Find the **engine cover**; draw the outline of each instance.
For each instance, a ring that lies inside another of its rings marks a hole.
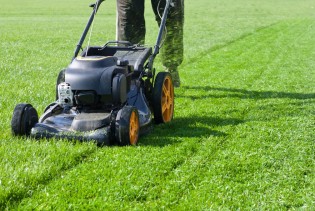
[[[65,82],[71,86],[71,90],[75,93],[81,93],[79,97],[76,98],[85,99],[84,102],[89,101],[90,103],[95,102],[90,93],[86,93],[86,91],[91,91],[100,97],[96,99],[101,99],[101,101],[114,101],[112,94],[113,79],[116,74],[128,75],[128,66],[117,66],[117,57],[91,56],[87,57],[78,57],[75,59],[73,61],[65,71]],[[125,90],[121,90],[123,95],[127,95],[128,90],[126,86]]]

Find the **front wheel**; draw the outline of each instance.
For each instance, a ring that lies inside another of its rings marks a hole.
[[[12,118],[11,123],[12,134],[16,136],[21,136],[26,135],[26,136],[30,135],[31,130],[35,125],[38,121],[38,116],[37,112],[33,106],[29,104],[17,104],[14,110]]]
[[[171,75],[167,72],[159,72],[156,77],[153,89],[153,109],[154,117],[156,124],[169,122],[173,119],[174,109],[174,88]]]
[[[124,106],[117,114],[115,126],[115,135],[116,139],[120,145],[134,145],[138,142],[140,126],[139,123],[139,116],[138,111],[135,107],[131,106]]]

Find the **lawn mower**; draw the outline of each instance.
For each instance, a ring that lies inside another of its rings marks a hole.
[[[36,109],[31,104],[25,103],[16,105],[11,122],[12,134],[16,136],[29,136],[37,139],[44,138],[52,138],[85,141],[95,141],[100,145],[135,145],[140,135],[150,131],[153,122],[158,124],[169,122],[173,119],[174,107],[174,89],[171,75],[167,72],[160,72],[155,76],[154,60],[159,52],[164,34],[168,12],[173,5],[171,0],[167,0],[162,17],[155,46],[153,48],[131,43],[127,41],[110,41],[102,46],[88,46],[82,50],[82,45],[91,26],[99,7],[104,0],[98,0],[90,6],[94,9],[92,13],[75,50],[72,60],[68,67],[61,71],[58,76],[56,86],[56,101],[48,105],[39,119]]]

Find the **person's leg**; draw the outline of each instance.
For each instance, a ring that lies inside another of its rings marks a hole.
[[[139,43],[144,44],[146,30],[145,32],[144,6],[144,0],[117,0],[117,18],[116,35],[116,39],[120,41],[128,41],[134,44],[138,44]]]
[[[173,78],[174,86],[179,87],[180,85],[180,80],[177,68],[182,63],[183,59],[183,38],[184,16],[184,0],[173,0],[175,6],[171,8],[168,17],[166,25],[166,39],[163,46],[161,50],[162,61],[167,70],[171,73]],[[163,13],[166,1],[164,0],[151,0],[153,9],[156,16],[156,20],[160,23],[160,20]]]

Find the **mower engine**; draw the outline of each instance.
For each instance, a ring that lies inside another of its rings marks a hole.
[[[92,107],[99,106],[103,107],[115,105],[118,106],[127,102],[127,94],[129,90],[128,85],[130,85],[131,78],[128,74],[128,63],[124,62],[120,62],[116,57],[94,56],[96,57],[77,57],[68,67],[65,72],[65,82],[58,84],[58,90],[59,104],[63,107],[67,106],[70,107],[74,106],[87,108],[88,107]]]

